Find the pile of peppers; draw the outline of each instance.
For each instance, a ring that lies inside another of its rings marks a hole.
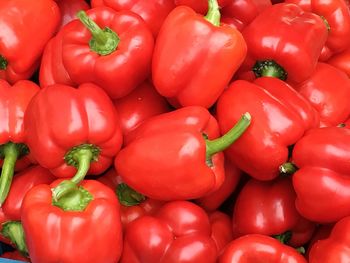
[[[0,257],[35,263],[339,263],[350,263],[350,5],[346,0],[14,0],[1,0],[0,8],[0,241],[9,250]]]

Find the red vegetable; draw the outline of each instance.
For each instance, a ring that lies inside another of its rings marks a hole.
[[[208,9],[208,0],[175,0],[175,4],[178,6],[185,5],[183,6],[188,6],[194,10],[196,12],[204,15],[205,14],[207,13]],[[220,8],[222,8],[228,4],[229,4],[231,0],[218,0],[218,4]]]
[[[322,19],[317,15],[309,12],[305,12],[298,6],[294,4],[280,3],[272,6],[266,9],[253,20],[243,31],[243,35],[248,47],[248,55],[242,67],[241,71],[254,71],[256,77],[267,76],[277,77],[290,83],[299,83],[309,78],[315,68],[323,46],[327,38],[327,29]]]
[[[149,119],[139,126],[127,139],[127,145],[120,151],[115,160],[115,168],[125,183],[140,193],[154,199],[165,200],[181,200],[199,198],[214,191],[220,187],[224,180],[224,159],[222,151],[238,138],[250,124],[250,114],[245,114],[233,129],[222,137],[218,138],[219,134],[217,122],[214,118],[205,108],[192,106],[183,108],[169,113],[165,113]]]
[[[158,92],[163,96],[169,99],[172,105],[177,107],[194,105],[208,108],[214,104],[227,85],[242,62],[246,54],[246,44],[240,32],[226,25],[220,25],[220,13],[216,0],[209,0],[210,7],[208,13],[205,17],[196,13],[191,9],[185,6],[181,6],[174,9],[165,20],[156,42],[153,58],[152,67],[152,74],[153,82]]]
[[[214,241],[217,247],[217,249],[219,253],[224,249],[227,244],[233,240],[233,233],[232,229],[231,218],[227,215],[219,211],[215,211],[215,212],[209,214],[209,218],[211,226],[211,237]]]
[[[77,19],[76,15],[78,11],[83,10],[88,10],[90,7],[88,3],[84,0],[58,0],[57,3],[59,7],[61,14],[61,21],[60,28],[61,28],[68,23],[73,20]]]
[[[40,89],[35,83],[25,80],[19,81],[11,87],[5,80],[0,80],[0,91],[1,95],[0,102],[0,156],[2,168],[0,180],[0,207],[3,204],[10,189],[14,170],[20,170],[29,165],[31,161],[28,157],[29,149],[25,143],[26,137],[24,130],[23,121],[26,110],[29,103],[33,97]]]
[[[350,48],[348,48],[348,49],[342,52],[331,57],[327,62],[329,64],[343,71],[344,72],[350,77]]]
[[[6,258],[14,260],[22,261],[26,262],[30,262],[30,260],[29,259],[24,257],[17,251],[13,251],[11,252],[6,252],[2,254],[0,258]]]
[[[1,26],[0,35],[0,79],[5,79],[12,84],[19,80],[30,78],[39,65],[39,60],[43,51],[44,47],[47,42],[53,35],[60,21],[60,14],[59,9],[54,1],[48,0],[25,1],[21,0],[8,0],[6,1],[0,1],[0,22]]]
[[[229,147],[226,151],[228,157],[237,167],[256,179],[263,180],[272,180],[280,174],[279,166],[288,161],[289,155],[288,147],[297,142],[303,135],[306,130],[319,125],[318,115],[308,102],[290,86],[284,82],[276,78],[270,78],[266,77],[257,79],[252,83],[240,80],[233,82],[225,92],[220,97],[217,104],[217,115],[220,128],[223,133],[228,131],[231,125],[239,119],[242,112],[249,111],[254,118],[251,125],[238,141]]]
[[[215,243],[211,236],[211,226],[207,214],[199,207],[192,203],[184,201],[174,201],[166,204],[153,216],[144,216],[132,222],[125,232],[124,247],[121,263],[184,263],[196,263],[201,262],[212,263],[216,262],[217,254],[217,248]]]

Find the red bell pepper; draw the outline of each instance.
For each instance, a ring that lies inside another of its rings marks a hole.
[[[344,263],[349,262],[350,258],[349,241],[350,221],[350,217],[346,217],[336,223],[331,232],[330,236],[326,239],[317,241],[312,247],[310,251],[309,258],[309,263]]]
[[[241,177],[242,172],[227,159],[225,159],[225,177],[224,181],[220,187],[215,191],[210,194],[203,197],[195,200],[195,202],[207,211],[211,212],[217,210],[220,206],[234,191]]]
[[[203,15],[207,13],[208,9],[208,0],[175,0],[175,2],[176,6],[180,6],[182,5],[187,6],[193,9],[194,11]],[[218,0],[218,4],[220,8],[222,8],[230,3],[231,0]]]
[[[329,64],[343,71],[344,72],[350,77],[350,48],[348,48],[348,49],[342,52],[331,57],[327,62]]]
[[[62,197],[56,198],[53,194],[51,188],[55,188],[60,185],[61,180],[57,180],[50,185],[43,184],[36,186],[29,191],[26,195],[22,205],[22,215],[21,217],[27,245],[31,260],[36,263],[60,262],[63,263],[113,263],[118,262],[122,251],[122,229],[120,219],[119,203],[113,191],[101,183],[95,180],[85,180],[81,182],[77,188],[70,190],[69,194]]]
[[[76,15],[78,11],[83,10],[88,10],[90,7],[88,3],[84,0],[58,0],[57,3],[61,13],[61,22],[59,28],[61,28],[68,23],[73,20],[76,19]]]
[[[294,146],[292,158],[293,163],[299,168],[293,176],[293,185],[297,195],[296,206],[301,215],[310,220],[322,223],[330,223],[338,221],[342,218],[350,215],[350,176],[349,158],[350,154],[350,130],[345,128],[335,127],[328,127],[326,128],[314,129],[310,131],[301,139]]]
[[[243,187],[237,198],[234,208],[232,219],[236,235],[240,236],[248,234],[259,234],[272,236],[276,236],[285,243],[289,244],[289,240],[294,237],[294,227],[299,230],[298,237],[293,240],[299,246],[306,244],[311,239],[313,231],[315,227],[311,222],[307,225],[302,219],[295,207],[295,203],[296,195],[294,191],[291,179],[286,177],[280,177],[276,179],[277,180],[265,182],[252,179]],[[302,226],[308,226],[304,229],[298,229],[298,223]]]
[[[10,252],[6,252],[2,254],[0,258],[5,258],[15,260],[26,262],[30,262],[30,260],[28,258],[24,257],[17,251],[14,251]]]
[[[299,83],[307,79],[313,72],[315,68],[323,46],[325,43],[328,35],[326,26],[322,19],[317,15],[310,12],[305,12],[298,6],[294,4],[281,3],[272,6],[266,9],[253,20],[243,31],[243,35],[248,47],[248,54],[244,63],[240,71],[244,72],[254,70],[256,77],[267,76],[277,77],[290,83]]]
[[[120,117],[120,121],[123,134],[125,136],[131,131],[137,127],[141,122],[151,117],[170,111],[170,108],[165,99],[157,93],[152,84],[148,82],[145,82],[142,84],[125,97],[115,100],[114,101],[114,105],[118,112]]]
[[[114,99],[122,97],[129,93],[146,79],[150,72],[154,41],[151,33],[144,21],[137,15],[129,11],[116,12],[110,8],[104,7],[101,7],[89,10],[88,9],[87,14],[83,11],[78,13],[79,20],[73,21],[65,26],[57,36],[58,40],[51,42],[51,46],[46,50],[41,64],[40,83],[45,87],[54,84],[63,84],[76,86],[87,82],[92,82],[104,89],[110,97]]]
[[[129,187],[123,182],[121,178],[114,169],[110,169],[108,172],[97,180],[101,182],[110,188],[115,192],[118,197],[120,204],[121,222],[124,229],[133,221],[142,216],[147,215],[151,215],[155,213],[165,202],[148,198],[138,193]]]
[[[308,245],[308,248],[305,254],[308,259],[309,259],[310,250],[311,250],[314,244],[320,240],[326,239],[329,237],[332,230],[334,226],[334,224],[329,224],[327,225],[319,225],[314,234]]]
[[[39,65],[39,61],[44,48],[47,42],[54,34],[60,21],[60,14],[58,6],[54,1],[50,0],[22,1],[24,0],[9,0],[5,1],[0,1],[0,22],[1,26],[0,35],[0,79],[5,79],[12,84],[19,80],[30,78]]]
[[[153,82],[158,92],[163,96],[168,98],[172,105],[177,107],[194,105],[208,108],[212,106],[223,91],[242,62],[246,54],[246,45],[244,39],[239,31],[227,25],[220,25],[220,14],[218,5],[216,0],[210,0],[208,14],[204,17],[196,13],[191,9],[185,6],[181,6],[174,9],[165,20],[156,42],[153,58],[152,67],[152,74]]]
[[[209,219],[211,226],[211,237],[214,241],[217,247],[217,251],[220,253],[225,247],[227,244],[233,240],[233,232],[232,228],[231,219],[228,215],[223,213],[219,211],[215,211],[215,212],[209,214]]]
[[[49,169],[52,173],[58,177],[75,177],[70,181],[65,181],[57,194],[59,196],[82,180],[87,173],[92,174],[100,174],[109,168],[112,162],[112,160],[121,147],[122,141],[122,135],[117,113],[112,102],[105,92],[97,86],[91,83],[87,83],[80,86],[76,89],[72,87],[58,84],[42,90],[35,96],[27,109],[24,121],[25,130],[27,135],[27,144],[31,150],[31,152],[40,165]]]
[[[156,37],[164,21],[167,16],[175,7],[174,0],[149,0],[145,1],[133,0],[91,0],[91,7],[107,6],[117,11],[122,11],[126,10],[131,11],[141,16],[146,23],[153,34],[154,37]]]
[[[295,86],[296,90],[306,98],[315,109],[319,112],[320,116],[321,126],[335,126],[345,121],[350,115],[350,106],[349,102],[350,94],[350,81],[347,75],[333,66],[323,63],[318,63],[316,69],[309,79],[299,85]]]
[[[12,179],[15,169],[20,170],[29,165],[31,161],[28,157],[29,149],[25,143],[26,139],[26,136],[24,132],[23,119],[28,105],[33,97],[40,89],[35,83],[25,80],[19,81],[11,87],[5,80],[0,80],[0,91],[1,95],[0,102],[0,156],[2,168],[0,180],[0,207],[3,204],[10,189]]]
[[[350,14],[349,7],[348,3],[344,0],[333,0],[329,1],[315,0],[286,0],[285,2],[289,3],[293,3],[298,5],[304,10],[308,12],[312,12],[322,17],[324,20],[328,28],[328,35],[327,40],[325,45],[325,49],[328,49],[332,53],[338,53],[343,51],[347,49],[350,45],[350,40],[349,36],[350,32]]]
[[[220,97],[217,104],[217,116],[221,131],[226,132],[230,127],[234,123],[238,120],[242,112],[249,111],[254,118],[251,125],[238,141],[226,150],[227,156],[237,167],[256,179],[263,180],[271,180],[279,175],[279,166],[288,161],[289,155],[288,147],[297,142],[303,135],[306,130],[319,125],[318,114],[305,99],[290,86],[284,82],[276,78],[270,78],[266,77],[257,79],[252,83],[242,80],[234,81],[224,93]]]
[[[218,138],[219,134],[217,122],[214,118],[205,108],[193,106],[185,107],[169,113],[165,113],[149,119],[143,123],[131,134],[126,146],[120,151],[115,160],[115,166],[118,173],[122,178],[124,182],[138,192],[151,198],[166,201],[192,199],[201,197],[219,188],[224,180],[224,159],[222,151],[237,139],[246,129],[250,123],[250,115],[246,113],[242,116],[240,122],[222,137]],[[149,151],[146,149],[154,149]]]
[[[42,184],[47,184],[52,182],[55,178],[48,170],[39,166],[33,166],[17,174],[14,178],[11,189],[9,193],[8,197],[3,205],[0,209],[0,239],[1,241],[9,244],[13,244],[23,255],[27,255],[27,249],[24,240],[23,232],[19,221],[21,220],[21,211],[22,203],[26,193],[32,188],[37,185]],[[5,224],[7,226],[4,228]]]
[[[272,237],[261,235],[255,234],[257,235],[247,235],[237,239],[233,241],[228,245],[223,253],[220,257],[218,263],[255,263],[259,262],[280,263],[307,263],[306,259],[301,255],[294,249],[281,243]]]
[[[124,249],[120,263],[185,263],[196,263],[200,262],[215,263],[218,254],[216,245],[214,241],[211,237],[211,228],[208,216],[203,209],[193,203],[184,201],[174,201],[166,204],[153,216],[144,216],[132,222],[126,230],[124,240]]]

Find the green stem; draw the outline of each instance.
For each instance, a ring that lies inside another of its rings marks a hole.
[[[278,78],[282,80],[286,80],[287,78],[287,73],[282,66],[281,66],[274,61],[272,60],[267,60],[263,61],[257,61],[253,67],[253,69],[252,69],[254,73],[257,78],[262,77],[273,77]]]
[[[242,135],[246,130],[249,126],[251,122],[251,116],[248,112],[244,114],[243,114],[241,118],[234,126],[234,127],[221,137],[218,138],[213,140],[206,140],[206,153],[207,159],[210,159],[214,154],[222,151],[226,149]]]
[[[220,26],[220,22],[221,16],[218,3],[217,0],[208,0],[208,11],[205,17],[205,19],[211,23],[215,26]]]
[[[1,234],[5,237],[9,239],[15,246],[17,249],[23,256],[28,257],[28,250],[25,241],[24,231],[21,222],[17,221],[8,221],[4,223],[3,222],[2,227]]]
[[[23,144],[18,144],[9,142],[0,146],[0,155],[3,159],[3,163],[2,168],[0,180],[0,208],[5,201],[10,190],[11,185],[14,173],[14,171],[17,159],[29,152],[28,147]]]
[[[286,231],[285,233],[277,235],[272,236],[283,244],[287,244],[291,238],[292,236],[292,232],[290,231]]]
[[[330,24],[329,24],[327,20],[324,16],[320,16],[322,19],[326,27],[328,32],[331,30]]]
[[[91,33],[92,34],[92,38],[89,42],[90,49],[100,55],[108,55],[116,50],[120,41],[119,37],[114,31],[107,27],[101,29],[92,19],[88,17],[85,11],[80,11],[76,14],[78,18]]]
[[[1,54],[0,57],[0,70],[6,70],[7,66],[8,66],[8,62],[5,57],[4,58]]]
[[[280,173],[286,175],[290,175],[294,174],[297,170],[298,169],[294,164],[290,162],[287,162],[285,163],[281,165],[280,165],[279,169]]]
[[[118,185],[117,190],[117,195],[119,200],[122,205],[127,206],[132,206],[140,204],[140,203],[146,199],[145,196],[137,192],[124,183],[122,183]]]

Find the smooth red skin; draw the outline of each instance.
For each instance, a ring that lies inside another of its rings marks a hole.
[[[332,224],[328,225],[319,225],[312,237],[308,245],[308,248],[305,255],[309,260],[309,255],[312,248],[315,243],[321,240],[326,239],[329,237],[332,230],[334,226],[335,225]]]
[[[292,246],[297,248],[302,246],[309,242],[312,238],[315,230],[316,228],[316,224],[300,216],[295,226],[291,229],[292,235],[291,239],[288,241],[288,245]]]
[[[120,263],[152,263],[156,262],[163,263],[190,263],[205,262],[212,263],[216,262],[217,252],[216,244],[211,237],[211,226],[207,214],[198,206],[192,203],[184,201],[174,201],[166,204],[153,216],[144,216],[132,222],[127,229],[125,233],[123,254]]]
[[[219,211],[216,211],[209,214],[209,218],[211,226],[211,237],[214,241],[217,247],[217,249],[219,253],[224,249],[227,244],[233,240],[233,232],[232,228],[231,219],[228,215]]]
[[[225,179],[222,185],[215,191],[201,198],[195,200],[195,202],[208,212],[212,212],[218,209],[227,198],[234,192],[241,177],[242,173],[239,169],[226,159],[225,162]]]
[[[62,180],[57,180],[50,185],[41,184],[33,188],[26,194],[22,207],[22,223],[31,260],[37,263],[52,263],[56,262],[69,263],[113,263],[118,262],[122,251],[122,229],[120,218],[119,203],[113,191],[96,180],[88,180],[82,181],[81,186],[92,194],[93,198],[84,211],[80,212],[76,211],[70,211],[66,212],[59,208],[52,205],[52,195],[51,188],[56,186]]]
[[[10,252],[6,252],[2,254],[0,258],[5,258],[15,260],[27,262],[31,262],[30,261],[29,259],[24,257],[17,251],[14,251]]]
[[[294,249],[281,243],[277,240],[273,238],[268,236],[261,235],[255,234],[257,235],[247,235],[234,240],[228,245],[223,253],[219,258],[218,263],[255,263],[259,262],[280,263],[307,263],[306,259]]]
[[[296,90],[307,99],[310,103],[320,114],[321,126],[335,126],[345,121],[350,116],[350,106],[347,99],[350,97],[350,81],[348,76],[340,70],[328,64],[322,63],[318,63],[316,69],[309,79],[299,85],[295,86]]]
[[[194,10],[197,13],[204,15],[206,15],[206,14],[208,10],[208,1],[204,0],[176,0],[174,1],[176,6],[180,6],[182,5],[187,6]],[[219,7],[222,8],[229,4],[231,0],[218,0]]]
[[[229,17],[222,17],[221,20],[220,20],[222,24],[225,24],[236,29],[241,32],[242,32],[243,29],[245,25],[240,21],[237,19]]]
[[[341,70],[348,75],[349,78],[350,76],[350,48],[348,48],[348,49],[342,52],[331,57],[327,62],[329,64]]]
[[[212,155],[213,167],[209,167],[206,163],[206,145],[202,133],[207,134],[209,139],[218,138],[219,134],[218,124],[214,118],[205,108],[193,106],[191,107],[185,107],[172,112],[162,114],[149,119],[144,122],[127,138],[125,148],[122,149],[117,156],[114,163],[118,174],[122,177],[123,181],[138,192],[151,198],[166,201],[192,199],[199,198],[216,190],[221,186],[225,178],[224,169],[224,157],[222,152]]]
[[[165,203],[158,200],[147,198],[138,205],[128,206],[124,206],[122,203],[120,207],[121,217],[121,222],[124,229],[133,221],[142,216],[147,215],[152,215],[159,210],[159,208]],[[117,186],[123,182],[121,178],[114,169],[110,169],[108,172],[97,180],[109,187],[116,193]]]
[[[163,96],[169,99],[172,105],[176,107],[196,105],[208,108],[214,104],[229,82],[234,74],[245,58],[247,50],[245,42],[240,32],[229,26],[224,24],[219,27],[213,25],[202,16],[194,12],[191,8],[184,6],[179,6],[172,11],[165,20],[157,38],[152,63],[152,76],[153,82],[158,92]]]
[[[48,0],[27,1],[21,0],[0,1],[0,22],[2,29],[0,32],[0,53],[8,62],[7,70],[0,70],[0,79],[5,79],[12,84],[19,80],[25,79],[29,79],[39,65],[39,61],[44,48],[48,40],[52,37],[56,30],[61,18],[59,9],[57,5],[54,1]]]
[[[157,92],[152,84],[148,82],[145,82],[139,86],[126,96],[120,99],[114,100],[114,105],[117,110],[119,114],[122,131],[125,137],[129,132],[133,130],[143,121],[151,117],[170,111],[170,107],[165,99],[159,94]]]
[[[152,32],[153,36],[156,37],[164,21],[167,16],[175,7],[174,0],[148,0],[146,1],[140,0],[91,0],[91,7],[105,6],[109,7],[117,11],[125,11],[123,10],[131,11],[141,16],[146,23],[149,28]]]
[[[350,13],[348,3],[344,0],[334,0],[330,1],[314,0],[286,0],[285,3],[293,3],[298,5],[306,11],[311,12],[324,17],[327,21],[330,27],[330,31],[328,33],[328,37],[325,46],[330,49],[334,53],[338,53],[343,51],[349,47],[350,43],[350,38],[348,37],[350,33]]]
[[[90,7],[88,3],[84,0],[58,0],[57,3],[61,13],[61,22],[59,28],[61,28],[72,20],[77,19],[76,15],[78,11],[82,10],[86,10],[90,9]]]
[[[248,112],[252,115],[252,120],[250,126],[238,140],[225,151],[226,155],[238,168],[247,173],[254,178],[260,180],[271,180],[275,178],[279,175],[279,166],[288,160],[288,146],[294,144],[303,136],[304,132],[317,124],[317,118],[315,111],[306,103],[304,98],[288,85],[276,78],[265,78],[253,83],[241,80],[232,82],[228,89],[220,96],[217,105],[217,117],[220,127],[222,133],[228,132],[233,123],[236,123],[243,113]],[[264,88],[257,85],[255,84],[264,84]],[[269,87],[268,91],[265,87]]]
[[[346,216],[350,215],[350,205],[349,201],[350,191],[350,184],[349,175],[350,167],[349,163],[350,141],[350,130],[345,128],[330,127],[311,130],[301,139],[295,144],[293,152],[292,159],[295,164],[299,169],[293,176],[293,185],[297,195],[296,206],[300,214],[309,220],[322,223],[330,223],[335,222]]]
[[[323,21],[318,15],[308,12],[304,12],[299,6],[292,4],[280,3],[272,6],[266,9],[255,18],[243,31],[243,35],[248,47],[248,53],[240,71],[251,71],[257,60],[273,60],[285,69],[288,75],[287,80],[291,83],[299,83],[307,79],[311,75],[315,68],[322,49],[326,41],[328,33],[325,25]]]
[[[350,240],[349,237],[350,221],[350,217],[346,217],[336,223],[331,232],[330,236],[326,239],[317,241],[318,242],[314,243],[310,251],[309,258],[309,263],[344,263],[349,262],[350,258],[349,245],[348,245]]]
[[[118,115],[114,107],[112,102],[104,91],[93,83],[81,84],[77,89],[72,87],[58,84],[42,90],[33,99],[27,109],[24,121],[25,131],[27,135],[27,144],[31,150],[31,153],[40,165],[50,170],[56,177],[72,177],[76,172],[76,168],[65,163],[64,157],[69,150],[75,146],[88,143],[99,147],[101,151],[97,161],[91,162],[88,174],[100,174],[106,170],[111,164],[114,157],[121,147],[122,141],[122,135]]]
[[[253,21],[257,15],[261,13],[264,10],[272,5],[271,1],[269,0],[230,0],[229,4],[225,6],[225,7],[221,9],[221,13],[223,17],[234,18],[241,22],[242,26],[242,29]]]
[[[0,145],[5,144],[10,141],[14,143],[25,143],[26,137],[24,133],[24,128],[23,121],[25,112],[29,103],[36,93],[38,93],[40,89],[34,82],[23,80],[19,81],[12,86],[6,81],[0,79],[0,94],[2,94],[0,100]],[[15,170],[18,171],[22,170],[34,162],[30,156],[25,156],[16,161],[16,165]],[[0,166],[2,166],[3,160],[0,160]]]

